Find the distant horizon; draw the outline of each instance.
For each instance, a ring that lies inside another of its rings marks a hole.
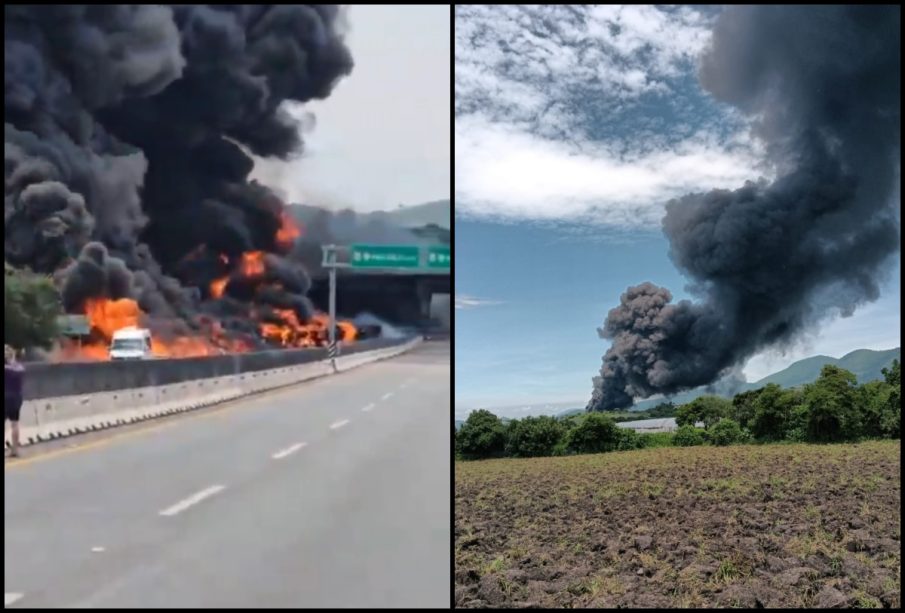
[[[492,411],[496,410],[517,411],[521,410],[527,416],[557,414],[568,409],[584,408],[590,397],[590,392],[586,398],[571,400],[566,399],[543,401],[533,403],[517,402],[504,404],[472,403],[454,405],[455,420],[464,419],[471,411],[483,409]],[[880,352],[901,349],[901,342],[893,346],[882,348],[860,347],[846,351],[840,355],[832,355],[828,353],[817,353],[797,359],[783,367],[753,381],[745,381],[749,383],[755,383],[782,371],[797,362],[817,357],[829,357],[837,360],[857,351],[866,350]],[[651,396],[640,401],[655,399],[658,396]]]

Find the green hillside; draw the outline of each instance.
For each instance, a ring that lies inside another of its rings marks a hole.
[[[754,382],[744,384],[737,392],[741,392],[760,388],[771,382],[784,387],[794,387],[816,380],[824,364],[834,364],[853,372],[860,383],[882,378],[882,368],[889,366],[894,359],[901,360],[899,347],[893,349],[880,351],[864,349],[855,350],[838,359],[822,355],[814,356],[794,362],[786,368]],[[702,387],[675,394],[668,399],[677,405],[685,404],[702,395],[711,393]],[[634,411],[646,410],[664,401],[664,398],[640,400],[630,409]]]
[[[745,389],[754,389],[762,387],[770,382],[786,387],[792,387],[813,381],[818,377],[822,367],[827,364],[833,364],[850,371],[856,375],[859,383],[882,378],[881,370],[889,365],[893,359],[900,359],[900,347],[888,350],[878,351],[863,349],[855,350],[838,359],[827,356],[816,356],[795,362],[785,369],[753,383],[746,384]]]

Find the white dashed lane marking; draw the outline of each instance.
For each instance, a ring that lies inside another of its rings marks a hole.
[[[191,496],[158,513],[163,516],[173,516],[183,511],[209,497],[225,489],[224,485],[214,485]]]
[[[393,396],[393,392],[389,392],[385,394],[384,394],[381,399],[384,400],[386,400]]]
[[[367,412],[372,410],[375,406],[375,404],[374,403],[370,403],[361,409],[363,412]]]
[[[287,448],[277,452],[272,455],[272,459],[280,459],[285,457],[299,450],[308,444],[304,442],[300,442],[302,443],[297,443]]]
[[[346,419],[345,420],[341,420],[336,422],[329,427],[332,429],[337,429],[349,423],[350,420]]]

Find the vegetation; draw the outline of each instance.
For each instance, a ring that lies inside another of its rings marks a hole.
[[[514,457],[522,457],[545,456],[553,455],[553,450],[564,434],[566,428],[563,423],[550,416],[527,417],[527,418],[510,422],[507,428],[507,440],[505,446],[507,455]]]
[[[675,433],[671,432],[659,432],[657,433],[643,433],[639,435],[643,448],[647,448],[668,447],[673,445]]]
[[[590,413],[566,433],[566,449],[578,453],[597,453],[615,450],[618,446],[620,439],[619,429],[615,422],[608,416],[601,413]]]
[[[772,383],[759,389],[742,392],[730,400],[716,396],[702,396],[678,407],[666,402],[646,412],[630,413],[633,419],[673,413],[679,427],[675,433],[640,434],[629,428],[618,427],[617,423],[626,413],[587,413],[560,418],[539,417],[502,421],[487,410],[473,412],[455,435],[456,454],[465,460],[506,456],[514,457],[555,456],[629,450],[650,447],[713,445],[721,446],[752,442],[832,442],[899,437],[901,408],[900,363],[895,359],[890,367],[883,370],[884,379],[858,385],[856,377],[850,372],[832,364],[826,364],[815,382],[796,388],[784,388]]]
[[[699,422],[703,422],[705,428],[709,428],[722,418],[731,416],[732,401],[713,395],[699,397],[677,409],[676,416],[676,422],[678,426],[687,425],[694,425]]]
[[[59,334],[57,317],[63,313],[59,295],[50,277],[36,274],[26,270],[18,270],[5,263],[5,281],[4,285],[5,309],[4,342],[16,348],[37,347],[50,348]]]
[[[456,452],[464,459],[478,459],[503,456],[506,442],[506,428],[498,417],[486,410],[478,410],[471,413],[460,430],[455,435]]]
[[[747,438],[747,434],[736,421],[728,418],[722,418],[707,432],[707,436],[710,442],[717,446],[724,446],[744,442]]]
[[[703,445],[705,441],[703,429],[697,428],[692,425],[683,425],[678,428],[673,439],[673,444],[676,446],[692,446]]]

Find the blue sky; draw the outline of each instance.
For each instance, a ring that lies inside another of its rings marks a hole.
[[[675,300],[687,297],[684,279],[671,263],[660,225],[665,201],[692,191],[738,187],[746,180],[776,177],[744,119],[732,109],[715,103],[698,85],[695,61],[708,42],[714,10],[703,12],[691,7],[455,7],[456,343],[456,405],[459,415],[470,408],[566,402],[584,404],[608,344],[595,333],[626,287],[648,280],[671,289]],[[897,262],[879,301],[861,308],[849,319],[827,319],[820,328],[791,347],[754,356],[744,368],[749,381],[781,369],[796,359],[820,353],[838,357],[856,348],[889,348],[899,345],[900,316]]]
[[[640,234],[633,237],[577,234],[568,224],[540,224],[522,221],[508,223],[458,218],[455,225],[456,281],[457,300],[455,333],[456,406],[460,415],[475,407],[506,407],[518,405],[558,405],[583,406],[590,394],[590,377],[596,374],[608,343],[597,336],[596,330],[627,287],[645,280],[670,288],[675,300],[691,297],[683,290],[686,281],[669,261],[667,240],[657,233]],[[819,353],[839,357],[857,348],[885,349],[899,346],[900,327],[899,272],[891,269],[881,299],[858,310],[852,317],[831,319],[784,354],[768,351],[751,359],[744,371],[749,381],[754,381],[799,359]],[[536,413],[550,412],[540,406]]]

